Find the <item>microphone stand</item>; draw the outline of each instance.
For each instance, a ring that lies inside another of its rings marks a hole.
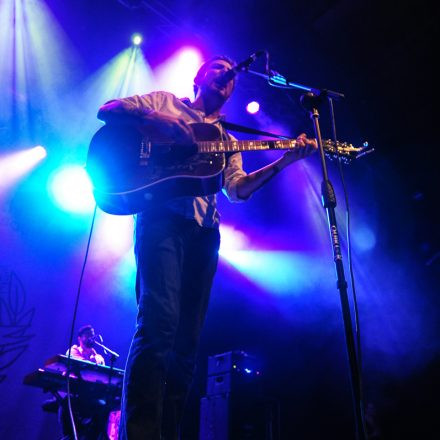
[[[333,256],[337,278],[337,287],[340,297],[345,334],[345,338],[350,370],[350,379],[355,420],[356,436],[357,440],[367,440],[362,395],[362,387],[360,366],[353,333],[352,323],[345,276],[335,210],[337,204],[334,189],[329,179],[319,122],[319,114],[318,110],[324,99],[328,98],[332,112],[332,99],[341,99],[345,96],[341,93],[323,89],[318,89],[295,83],[287,79],[277,72],[270,70],[268,75],[249,70],[247,72],[266,78],[271,86],[289,89],[298,89],[305,92],[300,99],[302,106],[307,110],[312,121],[319,151],[323,178],[321,185],[321,193],[323,206],[327,213]],[[335,146],[337,141],[335,127],[333,126]]]
[[[105,405],[107,408],[106,414],[110,414],[112,408],[114,404],[115,399],[112,390],[111,383],[114,370],[114,365],[116,361],[120,356],[119,354],[114,351],[110,349],[101,342],[100,342],[95,339],[93,344],[95,344],[103,349],[105,353],[110,355],[110,367],[108,375],[108,389],[106,401]],[[106,430],[102,433],[106,434]],[[102,336],[101,339],[102,342]]]
[[[111,380],[114,368],[114,364],[116,361],[120,356],[119,354],[110,349],[101,342],[99,342],[96,340],[94,340],[94,344],[95,344],[102,348],[106,354],[110,354],[110,366],[108,383],[111,384]]]
[[[99,342],[96,340],[94,340],[94,344],[95,344],[102,348],[106,354],[110,354],[111,356],[112,362],[115,362],[120,356],[119,354],[110,349],[101,342]]]

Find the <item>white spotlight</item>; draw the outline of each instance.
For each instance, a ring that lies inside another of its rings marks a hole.
[[[143,39],[141,35],[138,33],[136,33],[132,35],[132,41],[133,45],[138,46],[142,43]]]

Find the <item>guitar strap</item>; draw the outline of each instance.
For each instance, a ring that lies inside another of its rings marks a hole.
[[[221,120],[220,122],[223,127],[227,130],[228,130],[245,133],[249,134],[253,134],[265,136],[268,136],[280,139],[289,139],[289,137],[259,130],[230,122]]]

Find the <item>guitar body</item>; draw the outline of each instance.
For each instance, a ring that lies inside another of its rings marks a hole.
[[[216,193],[222,188],[222,172],[225,166],[225,157],[223,153],[198,153],[197,145],[181,145],[167,139],[152,139],[136,126],[119,124],[110,124],[104,126],[96,132],[90,143],[87,160],[87,169],[92,181],[94,194],[97,205],[105,212],[118,215],[133,214],[154,208],[174,198],[185,196],[202,196]],[[195,123],[191,125],[196,141],[221,141],[220,131],[212,124]]]

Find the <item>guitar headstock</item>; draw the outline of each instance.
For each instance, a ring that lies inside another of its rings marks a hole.
[[[331,159],[336,159],[340,158],[344,163],[349,163],[353,160],[358,159],[361,157],[374,151],[374,147],[371,146],[365,141],[362,147],[356,147],[346,142],[340,142],[338,141],[336,145],[332,140],[324,140],[324,150],[326,155]]]

